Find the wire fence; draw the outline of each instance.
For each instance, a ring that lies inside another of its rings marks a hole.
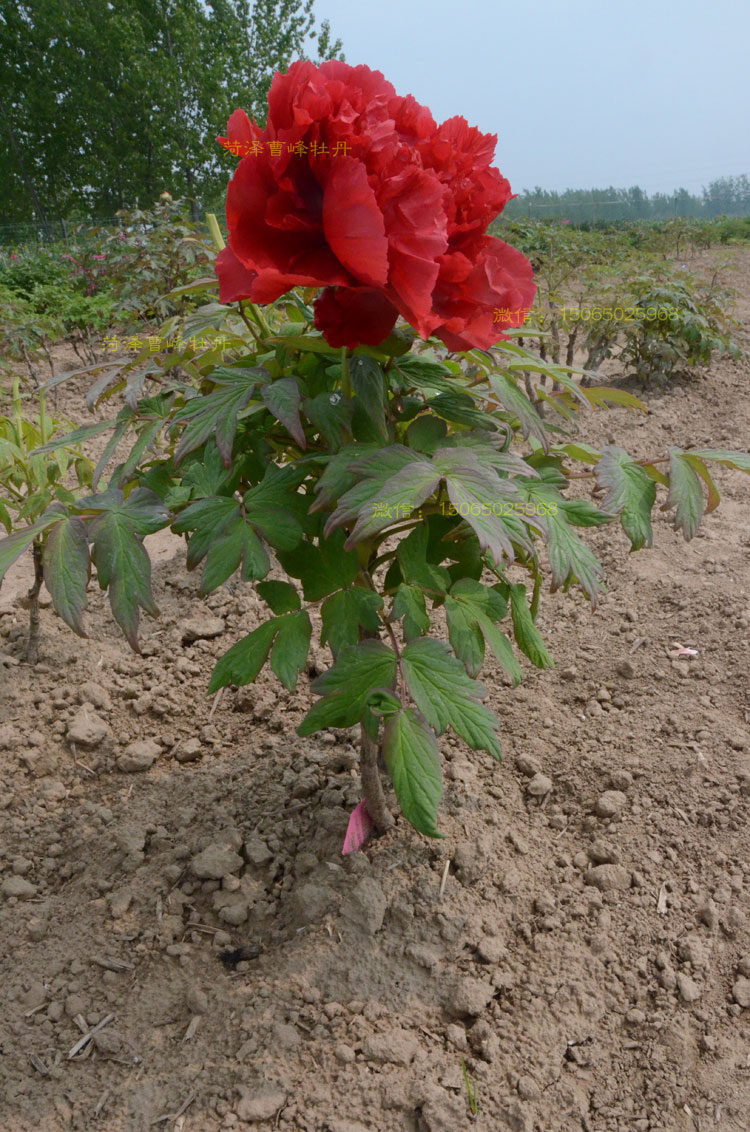
[[[58,243],[72,244],[83,234],[95,228],[126,229],[126,221],[121,217],[106,217],[104,218],[66,220],[62,219],[48,220],[46,227],[37,221],[0,224],[0,247],[9,250],[31,244],[42,245]],[[200,230],[207,232],[208,228],[205,221],[199,224]]]

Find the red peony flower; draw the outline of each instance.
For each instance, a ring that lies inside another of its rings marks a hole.
[[[223,144],[244,156],[228,186],[227,200],[229,246],[219,254],[216,265],[222,303],[244,298],[260,303],[272,302],[294,286],[325,287],[315,304],[315,323],[332,346],[377,345],[387,337],[400,314],[425,338],[437,334],[451,350],[487,347],[504,338],[503,327],[519,324],[517,316],[497,322],[498,315],[530,307],[535,291],[531,266],[521,253],[485,231],[512,196],[507,180],[491,165],[497,136],[482,134],[459,116],[437,126],[429,111],[410,96],[399,97],[381,73],[332,60],[319,66],[303,61],[274,76],[268,98],[268,121],[264,131],[240,109],[231,114]]]

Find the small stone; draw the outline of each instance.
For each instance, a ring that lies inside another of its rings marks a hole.
[[[460,1051],[466,1051],[468,1047],[468,1042],[466,1033],[463,1027],[454,1023],[450,1023],[445,1030],[445,1038],[448,1043]]]
[[[595,812],[598,817],[605,818],[610,818],[620,814],[627,804],[627,797],[622,791],[616,790],[610,790],[604,792],[598,799],[595,806]]]
[[[638,1008],[634,1008],[629,1010],[626,1016],[626,1020],[630,1025],[637,1026],[643,1025],[646,1021],[646,1016],[644,1012]]]
[[[225,875],[237,872],[241,869],[243,862],[242,858],[228,845],[220,844],[214,844],[209,846],[193,858],[190,864],[191,870],[195,876],[201,879],[212,879],[219,880]]]
[[[716,930],[719,922],[719,918],[718,909],[715,903],[711,898],[707,898],[701,905],[698,910],[698,920],[712,931]]]
[[[632,774],[626,770],[613,771],[610,777],[610,784],[613,790],[618,791],[626,791],[632,786],[633,780]]]
[[[694,969],[703,969],[708,967],[709,963],[711,949],[709,944],[698,936],[691,935],[682,939],[678,945],[678,951],[679,955],[682,960],[690,963]]]
[[[421,1110],[421,1117],[428,1132],[455,1132],[459,1129],[466,1127],[466,1098],[452,1093],[435,1085],[431,1084],[422,1087],[418,1103]]]
[[[541,1095],[541,1091],[536,1081],[530,1075],[524,1075],[519,1078],[516,1088],[522,1099],[529,1101],[534,1101],[539,1099]]]
[[[684,974],[680,973],[676,978],[677,988],[681,999],[685,1004],[690,1004],[698,1000],[701,995],[701,990],[692,978]]]
[[[356,1054],[354,1048],[344,1042],[340,1042],[335,1045],[333,1050],[334,1056],[341,1064],[350,1064],[354,1062],[356,1058]]]
[[[383,890],[376,880],[366,876],[356,884],[349,892],[342,906],[342,915],[349,920],[363,928],[367,934],[372,935],[381,929],[387,908],[387,899]]]
[[[65,1014],[71,1019],[79,1015],[85,1015],[86,1009],[86,1001],[80,994],[72,994],[66,998],[64,1005]]]
[[[235,1106],[235,1112],[238,1118],[249,1123],[254,1123],[272,1119],[286,1103],[286,1093],[279,1091],[265,1091],[259,1092],[247,1087],[241,1087],[241,1099]]]
[[[541,767],[538,761],[531,756],[526,755],[522,755],[516,758],[516,766],[520,773],[530,778],[541,772]]]
[[[499,963],[506,953],[506,948],[504,940],[500,937],[484,936],[477,946],[477,953],[480,959],[484,962],[492,965]]]
[[[186,1006],[193,1015],[201,1015],[207,1013],[209,1006],[209,1001],[208,996],[203,989],[194,985],[187,987],[185,998]]]
[[[183,764],[196,761],[201,757],[203,750],[202,744],[198,738],[189,738],[177,746],[174,756],[178,763]]]
[[[617,891],[629,888],[630,884],[630,872],[620,864],[599,864],[588,870],[584,875],[584,883],[595,887],[603,892]]]
[[[468,977],[464,977],[459,980],[449,993],[447,998],[446,1007],[449,1013],[455,1016],[479,1016],[494,996],[496,990],[491,984],[479,979]]]
[[[735,1002],[744,1008],[750,1007],[750,979],[743,977],[739,977],[735,982],[732,989],[732,995]]]
[[[404,1030],[394,1029],[382,1034],[374,1034],[363,1043],[363,1053],[366,1060],[381,1063],[388,1063],[407,1067],[414,1059],[419,1047],[417,1039]]]
[[[541,773],[536,773],[528,783],[526,788],[528,793],[533,797],[542,798],[546,796],[551,792],[553,785],[552,780],[548,777]]]
[[[750,954],[746,954],[740,958],[737,967],[738,973],[743,976],[750,977]]]
[[[161,752],[161,748],[158,743],[150,739],[132,741],[116,759],[117,768],[123,773],[137,773],[147,771],[153,764]]]
[[[110,733],[110,729],[107,723],[87,706],[82,706],[68,724],[67,731],[67,737],[68,741],[86,749],[92,749],[99,745]]]
[[[594,864],[600,864],[617,863],[619,858],[617,852],[612,845],[601,839],[595,839],[588,848],[588,856]]]
[[[273,854],[266,844],[258,834],[253,832],[244,844],[243,848],[245,857],[248,863],[257,867],[261,867],[269,863],[273,858]]]
[[[25,900],[34,898],[38,891],[37,886],[23,877],[19,876],[10,876],[3,881],[1,888],[2,894],[7,898],[15,897],[16,899]]]
[[[30,872],[33,867],[33,862],[27,858],[20,856],[13,859],[11,866],[12,873],[17,876],[23,876]]]
[[[198,616],[187,621],[182,625],[181,638],[183,645],[189,644],[201,639],[212,639],[224,633],[226,627],[224,619],[218,617]]]
[[[94,707],[103,710],[111,710],[112,706],[110,696],[106,689],[94,682],[85,682],[78,690],[78,699],[81,704],[89,703]]]
[[[428,944],[423,944],[411,943],[406,948],[406,955],[422,967],[428,970],[432,970],[438,965],[440,958],[440,953],[437,948],[432,947]]]
[[[574,682],[578,677],[578,671],[573,665],[560,671],[560,678],[568,682]]]
[[[238,926],[246,921],[249,916],[249,903],[243,899],[230,904],[226,905],[221,908],[219,912],[219,919],[232,926]]]
[[[128,889],[123,889],[111,894],[109,900],[109,908],[111,916],[115,919],[123,917],[127,912],[132,902],[133,894]]]
[[[606,687],[601,687],[597,692],[595,697],[597,701],[601,703],[605,702],[609,702],[611,699],[611,694]]]

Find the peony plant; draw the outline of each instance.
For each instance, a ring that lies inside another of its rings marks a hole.
[[[254,583],[270,615],[219,659],[207,690],[252,683],[266,664],[290,693],[307,670],[313,629],[331,652],[332,665],[311,683],[315,699],[297,731],[303,737],[328,728],[359,728],[363,803],[357,810],[383,832],[394,820],[381,773],[386,770],[404,816],[423,834],[437,837],[441,778],[438,738],[450,729],[470,746],[500,759],[499,723],[477,678],[489,652],[514,686],[523,678],[519,653],[541,669],[553,664],[535,623],[544,579],[555,589],[579,587],[596,602],[603,570],[579,531],[619,520],[634,550],[652,544],[651,513],[660,491],[687,539],[719,499],[709,468],[716,463],[750,472],[750,455],[679,448],[639,461],[614,443],[597,450],[570,438],[576,412],[615,403],[643,411],[640,401],[617,389],[579,387],[571,369],[536,357],[516,341],[536,286],[526,257],[486,231],[513,194],[492,162],[496,141],[456,117],[440,125],[412,96],[401,97],[379,72],[338,62],[299,62],[272,80],[264,129],[237,109],[220,141],[240,159],[227,191],[227,246],[214,222],[219,297],[165,327],[184,342],[169,352],[143,354],[98,380],[91,404],[124,392],[126,402],[88,494],[38,520],[72,551],[65,563],[64,602],[53,593],[54,608],[83,636],[90,562],[132,647],[138,649],[139,610],[155,615],[145,535],[167,526],[187,540],[187,568],[201,570],[200,592],[208,595],[234,576]],[[35,536],[34,526],[0,542],[0,575]],[[107,461],[130,436],[134,445],[99,491]],[[536,386],[533,403],[523,388],[529,374],[551,377],[552,389]],[[197,339],[207,331],[223,337],[224,352]],[[587,482],[599,491],[596,504],[580,496]],[[210,278],[189,287],[214,288]]]

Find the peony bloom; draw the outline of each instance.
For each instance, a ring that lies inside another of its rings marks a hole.
[[[325,287],[315,304],[315,323],[332,346],[377,345],[388,336],[400,314],[425,338],[436,334],[451,350],[488,347],[504,337],[503,326],[518,325],[518,316],[497,322],[498,308],[513,312],[531,306],[535,290],[530,264],[521,253],[485,231],[512,196],[508,182],[491,164],[497,139],[470,126],[459,116],[439,125],[412,96],[401,97],[379,72],[333,60],[319,66],[301,61],[274,77],[268,98],[268,121],[263,131],[239,109],[230,116],[224,145],[243,156],[227,189],[228,246],[216,257],[222,303],[247,298],[259,303],[272,302],[294,286]]]

